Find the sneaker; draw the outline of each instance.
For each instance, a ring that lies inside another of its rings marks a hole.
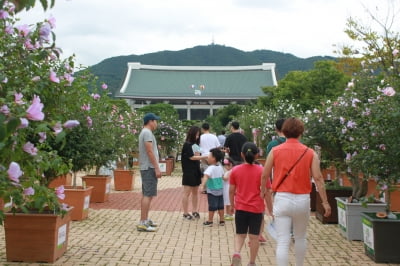
[[[225,221],[220,221],[219,224],[221,226],[225,226]]]
[[[234,254],[232,258],[232,262],[231,266],[240,266],[242,265],[241,260],[241,256],[238,254]]]
[[[148,224],[141,224],[137,225],[137,230],[143,232],[154,232],[158,230],[156,228],[151,226]]]
[[[147,224],[151,226],[152,227],[158,227],[158,223],[155,222],[150,219],[148,219],[147,222]]]
[[[228,214],[224,216],[224,218],[226,221],[230,221],[234,220],[234,219],[233,215],[228,215]]]
[[[199,213],[197,212],[193,212],[192,214],[194,218],[199,219],[200,217]]]
[[[263,244],[267,242],[267,241],[263,235],[259,235],[259,240],[260,244]]]
[[[203,223],[204,226],[211,227],[213,224],[213,222],[207,221]]]
[[[183,218],[187,220],[192,220],[193,218],[190,214],[186,213],[188,214],[183,214]]]

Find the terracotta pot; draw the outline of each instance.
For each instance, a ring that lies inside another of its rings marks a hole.
[[[115,190],[129,191],[133,189],[134,187],[134,172],[133,170],[129,170],[115,169],[114,172],[114,184]]]
[[[72,175],[69,173],[65,174],[67,175],[60,176],[54,179],[49,183],[48,187],[51,188],[55,188],[61,186],[61,185],[66,186],[71,186],[72,184]]]
[[[30,262],[44,262],[53,263],[65,253],[67,249],[69,229],[70,219],[70,211],[63,218],[59,215],[45,214],[6,213],[6,217],[4,221],[4,225],[6,246],[6,253],[7,261]]]
[[[102,175],[87,175],[82,177],[83,182],[85,182],[86,186],[93,186],[93,188],[92,193],[90,198],[90,202],[97,203],[95,202],[101,203],[107,201],[110,193],[111,191],[111,178],[110,176]]]
[[[396,190],[392,192],[391,193],[390,198],[391,196],[391,210],[396,212],[400,212],[400,185],[396,185],[398,186],[395,186]]]
[[[69,186],[65,186],[64,195],[65,193],[65,200],[58,200],[62,203],[65,203],[69,205],[74,207],[71,213],[71,220],[75,221],[79,221],[87,218],[89,211],[90,199],[93,188],[91,185],[85,188],[81,186],[75,186],[77,187]]]

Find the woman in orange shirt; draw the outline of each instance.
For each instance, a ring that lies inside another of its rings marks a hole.
[[[275,227],[277,234],[277,239],[276,258],[278,266],[288,265],[288,255],[291,236],[291,226],[293,223],[293,232],[295,240],[295,254],[297,266],[303,265],[307,247],[306,232],[309,219],[310,209],[311,175],[313,177],[322,200],[325,211],[324,215],[329,216],[331,212],[331,208],[328,202],[324,185],[324,181],[320,169],[320,162],[318,156],[315,151],[300,143],[300,139],[304,131],[304,125],[298,118],[287,118],[283,124],[282,131],[287,139],[286,142],[274,147],[267,157],[262,175],[261,194],[264,197],[266,180],[270,176],[273,168],[274,173],[274,177],[272,185],[272,189],[275,193],[273,208],[273,214],[275,218]]]

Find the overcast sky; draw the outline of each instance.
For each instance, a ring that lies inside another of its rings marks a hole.
[[[176,51],[200,45],[207,45],[213,43],[232,47],[245,51],[264,49],[294,54],[302,58],[319,55],[334,55],[335,46],[350,42],[344,32],[346,20],[350,16],[363,19],[367,18],[364,6],[375,11],[376,5],[387,11],[385,0],[190,0],[56,0],[55,8],[44,12],[38,0],[35,9],[19,14],[22,19],[21,23],[32,23],[40,21],[52,15],[56,20],[57,45],[63,49],[65,57],[75,53],[78,63],[87,66],[95,64],[109,57],[134,54],[138,55],[166,50]]]

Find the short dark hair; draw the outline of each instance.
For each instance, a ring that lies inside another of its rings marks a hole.
[[[218,148],[214,148],[210,150],[209,153],[215,158],[217,162],[221,162],[222,164],[222,160],[224,159],[224,153],[221,151],[222,150]]]
[[[300,119],[293,117],[286,119],[282,127],[282,131],[286,138],[297,138],[303,134],[304,130],[304,124]]]
[[[221,130],[221,135],[225,135],[226,131],[225,133],[225,130]]]
[[[240,125],[239,126],[239,122],[235,121],[234,120],[231,124],[231,125],[235,130],[239,129]]]
[[[211,129],[210,128],[209,124],[207,123],[203,123],[202,125],[202,129],[207,130]]]
[[[200,128],[197,126],[191,126],[187,132],[186,141],[191,143],[194,144],[194,143],[199,144],[199,137],[197,140],[196,136],[198,132],[200,135]]]
[[[277,130],[281,132],[282,130],[283,122],[284,124],[285,120],[284,118],[282,118],[278,119],[275,123],[275,126]]]

